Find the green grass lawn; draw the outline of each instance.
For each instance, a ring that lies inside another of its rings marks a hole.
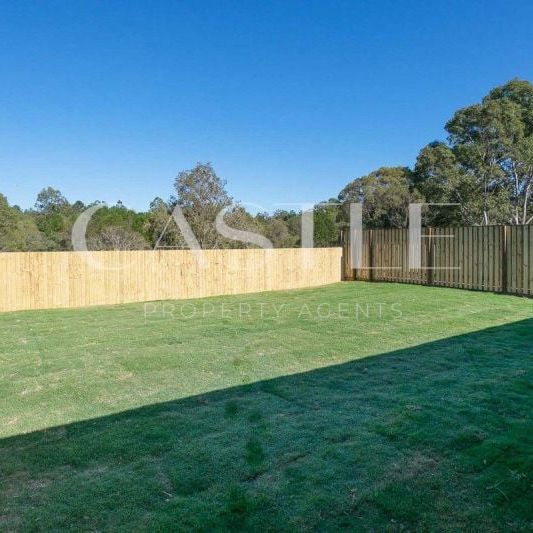
[[[337,530],[531,530],[533,526],[533,421],[533,301],[516,297],[419,286],[355,282],[305,290],[154,304],[0,314],[0,530],[172,530]]]

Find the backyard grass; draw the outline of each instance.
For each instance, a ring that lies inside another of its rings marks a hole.
[[[419,286],[355,282],[305,290],[174,302],[0,314],[0,530],[279,530],[448,530],[491,531],[532,529],[533,299]]]

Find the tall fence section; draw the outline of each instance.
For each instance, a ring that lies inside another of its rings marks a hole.
[[[341,248],[319,248],[315,249],[275,249],[209,250],[197,252],[187,250],[143,251],[0,253],[0,311],[77,307],[172,299],[180,299],[312,287],[341,281]]]
[[[363,230],[362,259],[359,268],[354,268],[351,259],[349,236],[343,233],[343,267],[344,279],[399,282],[507,293],[533,296],[533,225],[517,226],[490,226],[427,228],[422,229],[420,268],[409,268],[409,229],[391,229]]]

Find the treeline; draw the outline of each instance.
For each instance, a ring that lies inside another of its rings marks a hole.
[[[339,229],[348,223],[348,206],[350,202],[362,202],[365,227],[405,227],[408,223],[408,204],[416,202],[442,204],[424,210],[424,223],[435,226],[452,225],[529,224],[533,219],[530,206],[533,186],[533,86],[529,81],[513,80],[502,86],[493,89],[480,103],[458,110],[445,126],[448,136],[446,141],[435,141],[422,148],[413,167],[384,167],[349,182],[336,197],[315,206],[314,233],[316,246],[338,245]],[[199,244],[204,248],[243,247],[243,243],[222,237],[215,227],[216,215],[225,208],[224,222],[230,227],[262,234],[277,247],[294,247],[300,244],[300,211],[280,211],[251,215],[228,195],[225,181],[219,178],[210,164],[199,163],[194,169],[179,173],[174,182],[174,194],[166,200],[155,198],[146,212],[135,212],[118,203],[113,207],[103,206],[93,215],[87,231],[87,248],[97,250],[167,248],[188,248],[187,243],[171,216],[175,206],[179,205]],[[57,190],[49,187],[39,192],[34,208],[27,210],[9,204],[5,196],[0,194],[0,251],[72,250],[71,233],[74,222],[83,211],[95,204],[71,203]]]
[[[178,197],[174,196],[165,201],[160,198],[153,199],[147,212],[137,212],[127,208],[119,201],[115,206],[107,206],[99,202],[88,204],[78,201],[71,203],[58,190],[48,187],[39,193],[33,209],[23,210],[16,206],[10,206],[5,196],[0,193],[0,251],[53,251],[72,250],[72,230],[77,217],[89,208],[99,204],[99,209],[93,213],[86,234],[87,248],[93,250],[135,250],[159,248],[188,248],[189,245],[172,217],[173,208],[179,204],[201,248],[242,248],[244,243],[222,237],[215,228],[215,216],[223,209],[228,208],[223,221],[232,228],[255,232],[265,236],[277,247],[294,247],[300,244],[300,214],[296,211],[278,211],[273,214],[261,213],[254,216],[233,202],[224,190],[224,182],[218,178],[210,164],[199,164],[189,172],[181,173],[175,184],[178,188],[182,182],[189,181],[192,185]],[[338,241],[336,216],[332,216],[326,221],[330,223],[329,232],[323,230],[319,219],[317,227],[318,246],[325,246]],[[212,196],[205,196],[205,192],[218,187],[219,192]]]
[[[136,212],[125,207],[120,201],[114,206],[102,205],[92,216],[86,234],[87,248],[93,250],[108,250],[190,248],[171,215],[175,205],[184,203],[172,197],[167,201],[157,198],[152,201],[147,212]],[[18,206],[9,206],[6,197],[0,194],[0,251],[53,251],[72,250],[71,234],[74,223],[82,211],[100,203],[84,204],[80,201],[70,204],[59,191],[49,187],[40,192],[34,209],[22,211]],[[225,208],[230,208],[224,217],[224,223],[233,228],[257,233],[266,237],[278,248],[300,246],[300,211],[278,210],[274,214],[262,213],[253,216],[241,207],[232,204],[228,196],[226,202],[217,204],[195,199],[190,202],[190,207],[182,208],[188,223],[202,248],[243,248],[243,242],[223,238],[215,229],[215,215]],[[315,246],[329,246],[337,244],[339,239],[336,208],[320,207],[315,211]],[[210,179],[219,181],[210,164],[198,164],[189,174],[193,177],[200,172],[210,174]]]

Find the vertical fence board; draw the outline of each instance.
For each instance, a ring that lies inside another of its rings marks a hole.
[[[527,292],[530,296],[533,295],[533,230],[531,225],[527,227],[528,233],[527,239],[528,245],[528,259],[527,278],[527,282],[528,292]]]

